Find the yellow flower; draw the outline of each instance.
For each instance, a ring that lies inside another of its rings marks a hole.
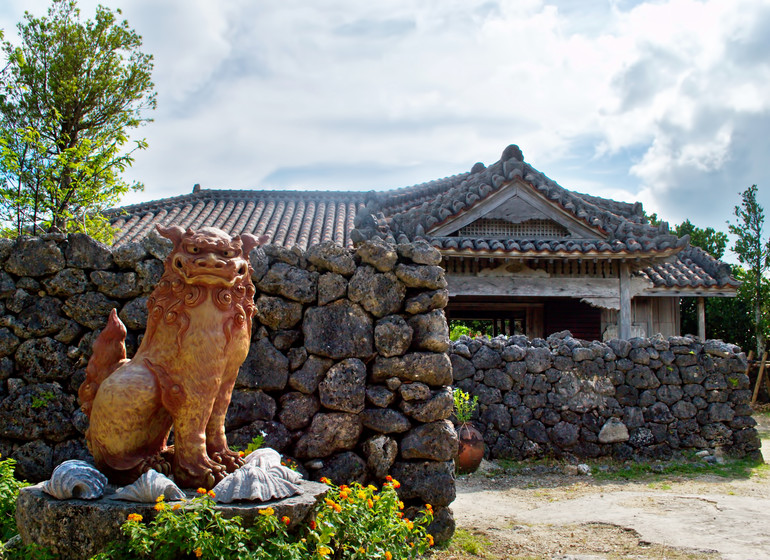
[[[348,498],[350,494],[350,490],[346,488],[345,488],[341,490],[339,494],[341,499],[346,499]]]
[[[368,498],[367,503],[368,508],[372,509],[374,505],[374,504],[373,500],[369,499]]]
[[[215,492],[212,490],[211,490],[207,492],[207,493],[210,498],[214,499],[216,496]]]
[[[367,486],[367,489],[371,491],[375,491],[378,489],[375,486],[370,484],[370,485]]]
[[[329,555],[332,551],[331,549],[325,546],[322,546],[318,548],[318,552],[320,556],[325,557]]]
[[[166,504],[162,503],[163,502],[158,502],[154,507],[155,510],[158,511],[162,511],[166,509]]]
[[[411,531],[412,530],[414,526],[412,521],[411,520],[407,520],[406,523],[407,528]]]
[[[433,514],[433,508],[431,504],[425,504],[425,508],[428,513]]]
[[[128,521],[138,522],[142,522],[143,516],[139,514],[135,513],[132,513],[128,515]]]
[[[331,484],[330,480],[326,477],[322,477],[320,480],[320,482],[328,485]]]
[[[397,506],[398,504],[398,509],[403,510],[404,508],[404,502],[399,500]]]
[[[157,497],[155,501],[158,503],[164,501],[165,497],[162,493],[161,495]]]
[[[270,507],[264,509],[260,509],[258,512],[259,514],[267,517],[268,516],[272,516],[274,513],[274,509]]]
[[[431,534],[427,534],[427,539],[429,546],[434,546],[434,539],[432,535]]]
[[[386,551],[385,554],[385,559],[388,560],[392,560],[392,555],[390,551]]]
[[[362,500],[366,497],[366,495],[364,491],[360,491],[357,493],[357,497]]]
[[[340,513],[342,509],[340,505],[338,504],[334,504],[334,511],[338,513]]]
[[[395,480],[393,480],[393,487],[397,489],[401,487],[401,485],[399,481]]]
[[[175,511],[179,510],[182,506],[181,504],[175,504],[172,506],[172,510]]]
[[[206,488],[200,487],[197,489],[197,493],[200,494],[206,494],[207,492]]]
[[[362,554],[366,553],[366,549],[365,549],[362,547],[361,546],[358,550],[358,552]]]
[[[199,558],[201,557],[203,553],[201,548],[199,547],[194,550],[195,557]]]

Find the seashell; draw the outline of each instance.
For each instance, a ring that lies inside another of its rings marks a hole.
[[[281,455],[276,451],[270,448],[262,448],[256,450],[248,455],[245,459],[245,465],[250,465],[258,467],[270,472],[275,476],[278,476],[296,484],[302,479],[302,475],[281,464]]]
[[[176,501],[186,498],[184,492],[169,478],[155,470],[148,470],[132,484],[121,488],[116,491],[114,498],[127,501],[151,503],[156,501],[159,496],[163,495],[166,501]]]
[[[237,500],[258,501],[267,501],[273,499],[281,499],[301,493],[303,491],[297,485],[277,474],[276,466],[266,469],[249,464],[244,466],[227,476],[213,488],[216,502],[223,503],[230,503]]]
[[[42,490],[55,498],[62,500],[70,498],[92,500],[102,496],[108,479],[92,465],[80,460],[68,460],[57,466],[52,473],[51,479],[43,483]]]

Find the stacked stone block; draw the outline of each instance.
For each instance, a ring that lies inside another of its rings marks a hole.
[[[337,483],[380,482],[389,474],[401,482],[401,497],[411,508],[430,503],[435,507],[434,535],[448,537],[454,525],[448,505],[454,498],[453,460],[458,440],[449,418],[452,411],[450,345],[443,309],[449,299],[439,252],[424,243],[393,246],[374,239],[350,250],[328,243],[312,246],[306,252],[269,245],[252,251],[257,308],[250,352],[239,373],[225,423],[230,444],[244,449],[257,435],[263,435],[266,444],[296,459],[313,480],[325,476]],[[81,235],[48,234],[37,238],[0,239],[0,454],[18,459],[18,475],[34,482],[48,478],[54,466],[67,458],[90,458],[82,438],[89,421],[79,409],[76,396],[93,343],[113,307],[128,328],[127,345],[129,357],[135,352],[147,322],[147,297],[161,277],[170,242],[156,236],[115,249]]]
[[[483,433],[490,457],[518,459],[545,456],[584,458],[611,456],[617,459],[657,460],[670,458],[679,451],[689,449],[708,449],[724,451],[739,456],[757,454],[760,444],[749,404],[751,395],[745,355],[738,347],[715,340],[702,341],[689,337],[613,340],[607,343],[576,340],[567,331],[542,339],[528,340],[524,337],[471,338],[464,336],[452,345],[451,356],[455,385],[480,398],[474,421]]]

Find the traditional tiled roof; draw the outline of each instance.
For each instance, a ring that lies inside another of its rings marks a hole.
[[[193,193],[120,208],[111,211],[111,224],[118,230],[113,244],[117,246],[140,240],[154,230],[156,224],[197,228],[205,226],[217,227],[231,234],[252,233],[258,236],[266,233],[270,242],[285,246],[298,246],[304,250],[310,245],[329,240],[345,246],[352,246],[350,235],[356,213],[363,208],[368,194],[361,192],[211,190],[197,188]]]
[[[468,172],[412,186],[380,192],[317,191],[223,190],[194,189],[193,193],[110,210],[112,224],[117,230],[114,245],[121,245],[141,240],[153,230],[156,224],[198,228],[204,226],[218,227],[231,234],[243,233],[266,234],[270,242],[287,247],[296,245],[303,249],[318,242],[331,240],[347,247],[364,238],[379,237],[396,243],[424,239],[449,256],[486,256],[502,258],[591,258],[630,259],[647,264],[636,273],[649,279],[657,289],[734,290],[739,283],[731,277],[729,267],[697,248],[689,246],[689,236],[679,238],[669,233],[667,223],[654,226],[647,223],[640,203],[631,204],[569,191],[527,164],[517,146],[508,146],[498,162],[487,167],[478,162]],[[497,239],[450,235],[432,236],[431,232],[471,210],[490,196],[514,182],[529,189],[594,232],[595,238],[571,239]]]

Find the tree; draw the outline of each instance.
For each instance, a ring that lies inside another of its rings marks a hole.
[[[757,185],[753,185],[741,193],[742,201],[741,206],[734,206],[734,214],[737,219],[736,223],[728,223],[729,232],[737,237],[733,249],[742,264],[746,265],[744,282],[748,298],[751,302],[754,312],[754,320],[757,355],[761,356],[765,348],[766,340],[767,321],[765,305],[768,291],[768,281],[765,274],[770,266],[770,240],[763,240],[764,212],[763,208],[757,201]]]
[[[680,237],[686,235],[690,235],[690,244],[701,248],[717,259],[722,258],[728,241],[728,236],[723,232],[718,232],[710,227],[703,229],[695,226],[688,219],[674,228],[674,234]]]
[[[143,114],[156,107],[156,99],[151,78],[152,56],[141,52],[141,37],[111,11],[103,6],[97,7],[94,20],[81,21],[76,0],[53,0],[47,17],[35,18],[28,11],[18,26],[20,45],[15,46],[8,41],[1,43],[6,60],[0,94],[0,219],[6,235],[35,234],[42,230],[81,231],[105,238],[107,222],[101,211],[116,204],[123,193],[143,188],[140,183],[127,184],[119,175],[132,164],[135,150],[147,148],[145,140],[134,141],[131,149],[123,149],[129,141],[129,131],[149,121]]]

